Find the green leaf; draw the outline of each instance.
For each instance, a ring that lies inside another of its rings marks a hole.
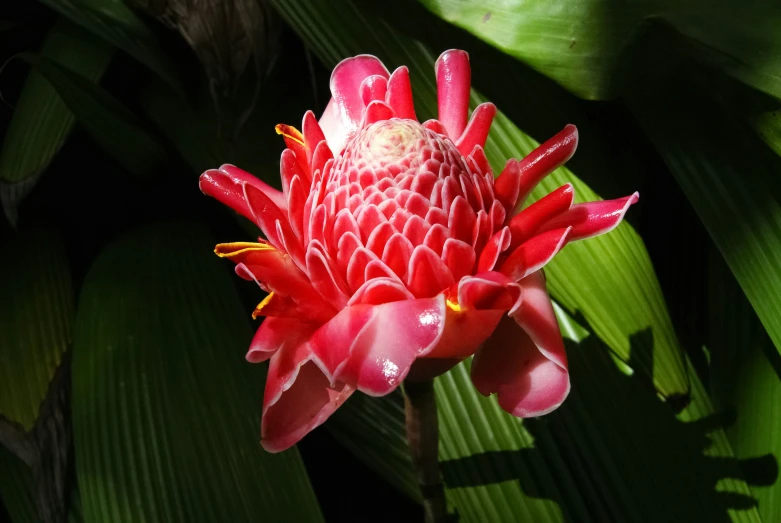
[[[632,100],[632,109],[654,143],[719,249],[777,348],[781,352],[781,197],[777,181],[781,160],[759,141],[743,122],[714,102],[689,96],[682,91],[664,93],[664,98],[638,98]]]
[[[625,361],[629,358],[630,335],[643,329],[652,328],[654,345],[640,349],[648,356],[634,359],[638,369],[652,377],[660,392],[667,397],[687,392],[685,369],[676,339],[651,262],[640,238],[630,225],[625,223],[608,235],[568,246],[547,268],[551,293],[567,310],[583,316],[602,340]],[[436,95],[433,68],[433,56],[421,44],[394,31],[378,18],[349,2],[334,5],[323,0],[310,0],[303,2],[273,2],[279,12],[313,49],[327,66],[334,66],[341,58],[362,53],[375,53],[390,67],[408,65],[412,79],[417,113],[421,121],[436,116]],[[485,152],[495,169],[503,165],[508,158],[526,155],[538,144],[499,112],[495,120]],[[545,180],[533,195],[537,197],[567,182],[573,182],[579,201],[599,198],[587,185],[566,169],[560,169]],[[473,90],[472,98],[473,106],[484,100]]]
[[[725,430],[737,457],[747,459],[743,467],[747,476],[756,478],[760,484],[751,488],[758,501],[758,509],[764,521],[774,521],[781,512],[781,484],[778,480],[781,451],[781,440],[777,437],[781,430],[781,408],[776,399],[781,397],[781,359],[750,305],[724,263],[716,254],[711,262],[709,303],[710,309],[709,345],[711,356],[712,379],[710,389],[714,402],[720,410],[734,414],[734,422]]]
[[[617,369],[599,340],[558,309],[559,321],[566,336],[581,340],[567,339],[573,392],[561,408],[542,418],[521,420],[502,411],[494,398],[485,398],[476,391],[469,377],[469,361],[436,379],[440,434],[440,465],[449,500],[463,521],[497,522],[510,521],[556,522],[647,521],[760,521],[748,486],[742,479],[742,471],[700,380],[692,374],[692,401],[677,417],[639,375],[626,375]],[[328,423],[348,448],[404,492],[414,484],[410,461],[403,453],[406,447],[399,395],[348,401]],[[651,334],[646,331],[636,334],[635,341]],[[358,419],[370,420],[357,425],[351,423]]]
[[[614,98],[623,92],[628,77],[640,70],[636,65],[648,59],[639,51],[644,37],[664,25],[678,32],[663,32],[664,45],[658,47],[651,56],[667,66],[688,55],[764,92],[781,98],[781,40],[776,29],[781,21],[781,14],[777,2],[754,2],[748,5],[725,1],[700,1],[672,2],[667,0],[627,3],[600,0],[556,1],[538,2],[526,0],[421,0],[422,4],[441,18],[462,28],[551,78],[578,96],[588,99],[602,100]]]
[[[109,93],[86,78],[62,65],[43,56],[30,53],[24,53],[19,56],[30,64],[39,73],[48,80],[67,107],[90,134],[107,152],[119,160],[124,167],[135,173],[144,174],[150,171],[160,163],[165,154],[156,140],[144,129],[144,125],[136,116]]]
[[[75,122],[75,118],[51,85],[42,75],[33,70],[25,81],[21,94],[16,104],[0,150],[0,196],[6,214],[14,223],[18,204],[29,192],[66,140]],[[69,68],[92,82],[97,82],[102,76],[114,54],[114,48],[63,19],[57,21],[48,34],[40,50],[40,55]]]
[[[26,431],[32,430],[54,374],[71,342],[74,313],[74,300],[67,259],[61,239],[53,233],[42,230],[32,230],[19,233],[8,232],[2,236],[0,263],[0,391],[0,414]]]
[[[10,518],[13,523],[40,523],[35,503],[31,471],[22,461],[0,445],[0,468],[3,472],[0,476],[0,499]]]
[[[251,338],[251,329],[228,274],[212,252],[214,241],[199,228],[183,225],[169,225],[137,231],[112,244],[97,258],[84,283],[77,316],[73,368],[73,423],[77,473],[84,517],[87,522],[183,521],[322,521],[320,511],[297,449],[278,454],[267,454],[259,444],[259,402],[263,389],[265,368],[247,364],[242,355]]]
[[[178,90],[180,86],[179,81],[173,73],[173,69],[161,51],[155,35],[144,22],[129,9],[122,0],[38,0],[43,4],[132,56]]]

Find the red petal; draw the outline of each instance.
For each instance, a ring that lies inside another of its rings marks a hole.
[[[484,395],[497,393],[500,406],[506,411],[518,417],[533,417],[547,414],[561,405],[568,395],[570,388],[569,374],[566,368],[545,357],[526,332],[524,332],[512,318],[504,317],[493,334],[477,352],[472,362],[471,375],[474,386]]]
[[[315,364],[311,362],[311,353],[305,337],[309,332],[292,331],[290,337],[280,350],[271,358],[265,389],[261,433],[263,447],[270,452],[279,452],[292,446],[309,432],[324,422],[354,391],[353,387],[340,383],[332,387],[329,381]]]
[[[512,241],[509,248],[513,250],[519,245],[538,233],[543,225],[546,225],[545,231],[555,228],[566,228],[569,224],[556,227],[549,227],[551,219],[567,211],[572,205],[574,198],[574,190],[571,184],[566,184],[545,196],[530,206],[524,209],[512,218],[508,225],[512,233]],[[572,234],[567,238],[572,242]]]
[[[254,222],[255,218],[245,199],[242,185],[235,184],[228,176],[221,172],[216,170],[208,170],[202,174],[199,180],[199,188],[203,193],[216,199],[221,203],[229,207],[243,216]]]
[[[509,248],[511,240],[511,235],[509,227],[505,227],[491,237],[481,253],[478,264],[478,272],[484,272],[493,270],[500,255]]]
[[[360,86],[360,94],[364,105],[368,106],[373,101],[385,101],[388,84],[388,80],[386,77],[378,75],[372,75],[364,79]]]
[[[569,242],[592,237],[606,233],[618,226],[630,206],[638,201],[640,194],[636,192],[630,196],[618,199],[577,204],[573,206],[567,211],[553,218],[544,224],[541,230],[549,230],[555,228],[572,226],[572,230],[568,237]]]
[[[510,159],[501,173],[494,183],[494,190],[496,197],[504,206],[509,213],[512,213],[517,204],[520,190],[520,179],[521,173],[519,163],[516,159]]]
[[[500,267],[501,272],[516,281],[541,268],[546,264],[564,247],[568,235],[571,229],[556,229],[537,235],[519,246],[512,252]]]
[[[312,111],[307,111],[303,117],[302,126],[304,141],[307,153],[307,161],[311,164],[316,147],[321,143],[325,141],[325,136]]]
[[[407,67],[403,66],[396,69],[391,75],[387,85],[387,90],[386,101],[393,109],[399,118],[417,120],[415,112],[409,74]]]
[[[491,103],[481,103],[473,112],[470,120],[465,130],[459,139],[455,142],[459,151],[464,157],[472,152],[475,146],[484,147],[486,142],[491,125],[496,112],[496,107]]]
[[[286,202],[284,194],[280,191],[270,186],[258,178],[245,171],[230,164],[223,164],[219,170],[230,178],[235,184],[240,186],[242,182],[249,184],[261,191],[276,205],[281,209],[286,210]]]
[[[522,293],[522,287],[501,273],[491,271],[465,277],[460,280],[458,286],[458,303],[461,309],[470,310],[498,310],[514,312],[521,305]]]
[[[425,298],[437,295],[455,283],[449,269],[435,252],[424,245],[420,245],[415,248],[409,261],[407,276],[407,286],[416,297]]]
[[[517,204],[522,203],[529,194],[542,179],[569,160],[576,150],[578,141],[578,131],[574,125],[569,124],[559,133],[539,146],[527,156],[519,162],[519,166],[521,174],[520,191]]]
[[[347,287],[342,278],[337,271],[335,265],[324,249],[321,243],[317,241],[311,241],[306,254],[306,264],[309,276],[313,286],[329,304],[338,310],[342,308],[346,305],[348,298],[348,294]]]
[[[250,345],[248,352],[246,355],[246,360],[251,363],[259,363],[267,360],[280,348],[291,332],[294,332],[302,326],[299,320],[287,318],[266,318],[257,330]]]
[[[423,356],[434,348],[442,333],[445,321],[445,298],[441,295],[434,298],[399,301],[377,305],[356,305],[344,309],[312,336],[311,346],[319,366],[332,380],[343,381],[370,395],[379,396],[392,392],[406,376],[415,358]]]
[[[384,101],[373,101],[366,108],[364,120],[364,125],[368,125],[380,121],[388,120],[396,116],[393,111]]]
[[[459,240],[450,238],[445,241],[441,257],[442,260],[449,269],[455,281],[459,281],[463,277],[473,272],[476,257],[475,252],[471,246]]]
[[[471,74],[468,54],[464,51],[458,50],[450,50],[444,52],[437,60],[435,66],[437,83],[438,105],[438,119],[447,131],[447,135],[455,142],[459,139],[466,126],[468,114]]]
[[[341,153],[348,140],[359,127],[362,117],[364,106],[360,93],[360,86],[368,76],[378,75],[388,79],[389,73],[380,60],[370,55],[359,55],[344,60],[335,67],[331,75],[330,86],[332,98],[320,120],[320,125],[326,137],[329,146],[335,155]]]
[[[367,279],[365,283],[358,289],[350,299],[348,306],[359,304],[376,305],[397,301],[414,299],[414,297],[406,288],[400,280],[386,277]]]

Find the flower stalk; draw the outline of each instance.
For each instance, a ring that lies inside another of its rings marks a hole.
[[[406,381],[404,385],[405,399],[405,412],[406,432],[412,458],[413,466],[421,491],[426,523],[441,523],[447,521],[447,510],[444,489],[441,481],[438,460],[438,421],[433,380],[423,381]]]

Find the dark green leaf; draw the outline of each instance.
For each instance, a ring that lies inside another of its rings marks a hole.
[[[639,98],[632,101],[632,107],[727,262],[777,348],[781,351],[781,197],[777,180],[781,167],[781,159],[764,146],[744,123],[714,102],[694,98],[680,92],[671,92],[664,99]]]
[[[30,469],[18,458],[6,449],[0,446],[0,469],[2,473],[0,477],[0,499],[10,518],[13,523],[40,523],[35,503],[33,484]]]
[[[0,263],[0,346],[0,415],[17,424],[27,432],[33,427],[54,374],[71,342],[74,301],[68,265],[63,244],[57,235],[41,230],[33,230],[20,233],[8,233],[2,236]]]
[[[21,94],[15,105],[13,115],[0,150],[0,194],[5,212],[11,221],[15,221],[16,210],[21,199],[27,194],[66,140],[75,122],[74,116],[45,77],[33,70],[25,81]],[[65,20],[59,20],[49,32],[40,50],[40,55],[67,67],[92,82],[98,82],[114,55],[114,48],[96,37]]]
[[[123,166],[134,172],[142,174],[150,171],[160,162],[164,154],[157,141],[144,130],[142,122],[109,93],[86,78],[63,66],[45,57],[29,53],[23,53],[20,57],[32,65],[36,71],[48,80],[67,107],[100,145],[110,154],[117,158]]]
[[[262,395],[264,368],[247,364],[242,357],[252,333],[227,271],[211,253],[214,242],[196,226],[172,225],[139,231],[110,245],[98,258],[85,281],[78,309],[73,366],[73,420],[78,480],[84,517],[87,522],[158,521],[174,522],[257,521],[322,521],[319,509],[297,449],[280,454],[267,454],[259,445],[259,399]]]
[[[781,439],[777,436],[781,430],[781,407],[777,400],[781,395],[781,359],[747,300],[722,260],[715,254],[711,263],[710,324],[710,349],[713,374],[710,387],[714,402],[720,409],[734,417],[734,421],[725,431],[737,456],[744,459],[743,468],[747,477],[753,478],[756,484],[751,491],[758,501],[758,510],[764,521],[774,521],[781,512],[781,484],[778,480],[781,455]]]
[[[172,68],[160,50],[156,37],[143,21],[130,10],[122,0],[38,0],[62,15],[137,59],[175,88],[179,89],[179,81],[172,72]]]

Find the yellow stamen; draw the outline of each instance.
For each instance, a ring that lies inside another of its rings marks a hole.
[[[460,306],[457,302],[454,302],[447,298],[446,303],[446,304],[448,308],[455,312],[461,312],[462,310]]]
[[[274,247],[268,244],[263,243],[243,242],[235,242],[233,243],[223,243],[216,246],[214,251],[220,258],[229,258],[250,251],[259,251],[274,250]]]
[[[275,126],[275,130],[277,134],[290,139],[304,146],[304,139],[302,133],[295,128],[291,126],[284,124],[279,124]]]
[[[272,292],[258,304],[252,314],[252,319],[257,319],[258,316],[262,315],[262,309],[274,298],[274,293]]]

